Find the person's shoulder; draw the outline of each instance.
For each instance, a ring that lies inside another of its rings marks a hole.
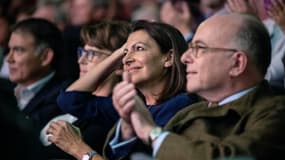
[[[278,105],[283,104],[285,107],[285,95],[273,95],[271,96],[270,96],[264,99],[263,102],[264,103],[268,103],[272,105]]]

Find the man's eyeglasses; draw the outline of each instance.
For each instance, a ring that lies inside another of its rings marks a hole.
[[[99,57],[105,56],[109,56],[110,54],[104,52],[92,50],[85,50],[84,48],[80,47],[77,48],[77,52],[78,58],[79,58],[83,56],[85,56],[85,57],[88,61],[92,61],[94,57],[95,56],[101,58]]]
[[[204,50],[206,52],[211,50],[214,51],[227,51],[232,52],[236,52],[239,50],[227,48],[216,48],[212,47],[200,46],[196,44],[190,43],[189,42],[188,51],[190,51],[191,54],[196,58],[200,57],[201,54],[199,53],[203,53],[198,51],[200,50]]]

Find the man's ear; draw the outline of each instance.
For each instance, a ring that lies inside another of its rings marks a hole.
[[[246,54],[240,51],[235,53],[234,54],[232,58],[233,58],[233,59],[231,68],[229,74],[231,75],[229,76],[235,77],[243,73],[245,70],[248,64],[248,58]]]
[[[54,53],[52,49],[48,48],[44,50],[44,53],[42,53],[40,59],[41,57],[41,62],[42,66],[47,66],[51,64],[54,57]]]
[[[166,56],[164,60],[164,67],[167,67],[165,68],[172,66],[174,61],[173,53],[173,49],[169,50],[169,52]]]

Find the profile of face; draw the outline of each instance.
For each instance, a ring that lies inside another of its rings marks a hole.
[[[78,52],[77,50],[78,56],[78,62],[80,70],[80,77],[84,76],[85,74],[93,68],[99,63],[103,61],[105,59],[110,55],[111,55],[111,51],[104,49],[100,49],[94,46],[86,45],[85,44],[84,48],[78,48]]]
[[[131,81],[138,86],[138,85],[143,84],[144,86],[151,85],[155,85],[155,83],[160,83],[161,78],[165,72],[165,68],[169,67],[172,65],[169,59],[168,54],[163,54],[161,51],[159,46],[153,38],[144,30],[138,30],[130,34],[126,43],[126,47],[124,51],[127,53],[123,60],[123,69],[129,73],[131,77]]]
[[[224,21],[230,19],[216,18],[212,18],[211,20],[207,20],[199,26],[191,44],[186,52],[182,55],[181,60],[186,66],[187,77],[187,92],[194,92],[202,95],[208,92],[216,91],[220,91],[225,88],[223,87],[229,83],[231,77],[230,73],[233,65],[233,56],[236,51],[234,47],[230,43],[236,28],[234,24],[230,25],[222,25]],[[218,30],[221,32],[216,32]]]
[[[10,49],[9,53],[6,58],[7,63],[8,61],[9,70],[10,74],[9,75],[10,80],[13,82],[24,85],[28,85],[35,82],[35,81],[39,79],[43,68],[47,65],[44,60],[43,56],[39,52],[36,46],[35,47],[34,37],[29,34],[24,33],[20,32],[13,32],[10,37],[9,44],[8,44]]]

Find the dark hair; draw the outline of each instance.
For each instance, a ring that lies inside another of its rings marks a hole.
[[[160,78],[165,79],[165,77],[168,82],[161,93],[161,95],[157,101],[159,103],[163,102],[173,96],[180,92],[185,91],[186,83],[186,77],[185,66],[181,63],[180,58],[187,49],[187,44],[182,34],[175,28],[170,25],[164,23],[156,22],[149,22],[141,20],[134,22],[132,29],[132,33],[139,30],[143,30],[147,32],[149,36],[153,38],[158,45],[162,53],[165,54],[169,53],[170,50],[173,50],[173,58],[174,62],[172,66],[168,68],[164,76]]]
[[[255,65],[262,75],[265,75],[266,73],[271,60],[271,43],[269,34],[263,23],[260,20],[253,16],[248,15],[244,15],[243,22],[237,34],[237,38],[235,38],[235,40],[239,46],[241,50],[245,51],[249,58],[250,63]]]
[[[34,39],[34,41],[36,48],[44,49],[49,48],[53,50],[54,54],[53,60],[51,66],[55,69],[60,66],[59,61],[59,57],[63,54],[63,50],[64,46],[63,45],[63,40],[61,31],[52,23],[47,20],[39,18],[30,18],[17,23],[12,29],[12,33],[23,33],[31,35]]]
[[[90,24],[83,27],[81,31],[81,40],[82,38],[84,44],[87,44],[91,46],[95,46],[100,49],[106,49],[112,51],[114,51],[122,46],[126,41],[131,30],[131,26],[128,22],[120,21],[104,21],[98,24]]]

